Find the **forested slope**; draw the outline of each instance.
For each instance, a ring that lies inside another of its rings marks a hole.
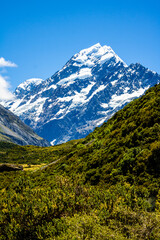
[[[29,146],[25,147],[15,146],[2,146],[0,149],[1,162],[24,163],[54,163],[47,167],[36,171],[6,173],[0,174],[1,182],[0,205],[0,239],[55,239],[59,240],[68,239],[118,239],[160,239],[160,150],[160,84],[147,91],[145,95],[129,104],[123,109],[119,111],[106,123],[96,129],[84,139],[69,142],[58,146],[45,148]]]

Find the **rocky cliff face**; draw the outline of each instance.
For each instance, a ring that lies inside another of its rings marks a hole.
[[[38,136],[30,127],[25,124],[16,116],[8,110],[6,109],[1,105],[0,106],[0,140],[3,141],[7,141],[22,145],[30,145],[45,146],[49,146],[49,142]]]
[[[19,85],[15,91],[15,98],[13,101],[5,103],[5,106],[18,115],[22,120],[33,128],[39,135],[44,137],[53,144],[58,144],[73,139],[83,138],[96,127],[100,125],[114,114],[118,110],[133,99],[138,97],[144,93],[146,89],[154,85],[160,81],[160,76],[156,73],[144,67],[140,64],[132,64],[128,66],[124,63],[110,47],[97,44],[87,49],[85,49],[74,55],[65,65],[62,69],[46,80],[36,79],[31,79]]]

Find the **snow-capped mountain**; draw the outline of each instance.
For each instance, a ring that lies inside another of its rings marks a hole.
[[[99,43],[89,48],[81,51],[73,56],[64,66],[61,70],[57,72],[51,77],[45,80],[39,79],[31,79],[19,85],[14,92],[15,96],[15,100],[5,103],[8,108],[22,119],[25,123],[29,125],[41,136],[48,140],[53,144],[59,144],[68,140],[81,138],[85,136],[95,128],[100,125],[110,117],[127,103],[143,94],[145,90],[159,82],[160,82],[160,76],[156,73],[146,68],[139,64],[132,64],[128,66],[117,55],[109,46],[101,46]]]

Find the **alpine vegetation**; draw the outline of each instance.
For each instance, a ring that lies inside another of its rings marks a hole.
[[[156,240],[160,239],[160,135],[160,84],[147,90],[145,95],[133,101],[120,110],[104,124],[97,128],[84,139],[73,140],[63,144],[49,147],[25,146],[21,146],[0,142],[0,163],[7,163],[1,165],[0,180],[0,240],[50,240],[80,240],[84,239],[93,240],[95,239],[100,240]],[[6,168],[12,167],[14,162],[20,168],[24,167],[24,171],[14,171]],[[37,165],[38,169],[32,168]]]

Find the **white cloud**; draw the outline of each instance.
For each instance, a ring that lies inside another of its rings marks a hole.
[[[0,67],[16,67],[18,66],[14,63],[10,61],[6,61],[2,56],[0,59]]]
[[[10,86],[6,79],[6,77],[3,77],[1,74],[6,73],[6,70],[4,68],[7,67],[16,67],[18,66],[14,63],[10,61],[5,60],[3,57],[0,57],[0,68],[2,68],[4,69],[0,70],[0,74],[1,72],[0,77],[0,101],[6,100],[10,100],[14,98],[14,95],[10,92],[9,88]]]
[[[9,87],[10,87],[8,82],[7,82],[5,78],[0,75],[0,100],[10,100],[14,98],[14,95],[9,91]]]

